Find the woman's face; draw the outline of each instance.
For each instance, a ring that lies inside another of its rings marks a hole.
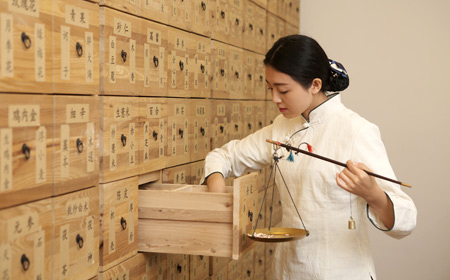
[[[319,104],[317,101],[317,92],[320,91],[320,87],[317,89],[313,83],[307,90],[299,83],[286,74],[278,71],[270,66],[266,66],[266,80],[268,88],[271,90],[272,100],[277,106],[280,112],[287,118],[293,118],[302,115],[307,118],[309,117],[309,112]]]

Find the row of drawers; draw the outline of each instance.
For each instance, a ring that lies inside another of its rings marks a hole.
[[[143,198],[151,198],[155,195],[161,197],[167,192],[162,189],[156,190],[155,185],[138,190],[138,177],[133,177],[79,191],[5,209],[0,210],[0,224],[5,230],[0,233],[0,263],[2,274],[10,279],[48,279],[52,274],[55,279],[88,279],[95,276],[98,271],[105,272],[117,266],[125,260],[135,255],[140,250],[149,251],[147,247],[139,245],[158,228],[143,231],[140,224],[143,218],[149,218],[150,213],[146,207],[159,208],[159,215],[174,216],[175,212],[163,214],[165,210],[175,203],[177,211],[187,213],[193,209],[183,197],[184,204],[176,200],[181,197],[176,196],[164,206],[142,202]],[[257,193],[241,192],[239,209],[245,209],[235,214],[241,215],[239,229],[248,231],[253,222],[248,218],[246,205],[254,210],[260,207],[255,199]],[[245,252],[254,245],[247,240],[246,246],[241,246],[237,253],[243,261],[248,258]],[[203,244],[203,252],[212,247],[220,248],[222,240],[210,236],[216,243]],[[266,202],[260,222],[263,226],[271,206]],[[195,195],[196,199],[190,203],[201,200],[201,192],[185,192],[180,195]],[[212,201],[221,200],[222,194],[208,193]],[[204,255],[221,255],[222,250],[212,251]],[[184,248],[186,254],[196,253],[194,249]],[[282,218],[277,214],[277,218],[272,220],[275,225]],[[170,228],[166,226],[165,231],[170,239]],[[163,188],[171,188],[171,184],[162,184]],[[212,210],[205,215],[214,215]],[[139,221],[138,218],[138,204],[142,204],[139,208]],[[280,208],[274,212],[280,213]],[[181,225],[175,225],[181,230]],[[230,232],[232,225],[228,225]],[[191,222],[194,227],[196,222]],[[231,257],[231,252],[226,256]]]
[[[266,119],[267,112],[271,110],[275,112],[276,107],[268,101],[250,101],[172,98],[92,96],[34,95],[0,94],[0,99],[4,101],[0,105],[0,208],[73,191],[95,185],[99,182],[109,182],[128,177],[146,174],[169,167],[203,159],[210,150],[221,146],[230,140],[244,137],[269,123],[271,119]]]
[[[262,21],[255,36],[248,33],[250,29],[239,29],[240,35],[232,34],[223,27],[223,36],[237,41],[233,42],[225,38],[205,37],[192,33],[85,1],[44,0],[40,1],[40,8],[31,13],[2,0],[0,6],[6,12],[1,14],[0,59],[0,91],[10,92],[109,95],[199,97],[250,99],[264,99],[265,76],[263,63],[264,53],[276,39],[287,34],[298,33],[298,28],[288,29],[285,21],[268,13],[254,16],[244,15],[244,20],[254,18]],[[257,29],[251,24],[253,30]]]

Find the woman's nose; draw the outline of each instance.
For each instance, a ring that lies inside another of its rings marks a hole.
[[[281,99],[277,91],[273,90],[271,91],[272,97],[272,102],[277,103],[281,103],[282,100]]]

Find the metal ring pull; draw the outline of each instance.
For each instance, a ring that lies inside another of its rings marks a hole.
[[[123,62],[126,62],[127,58],[127,51],[126,53],[123,49],[121,52],[121,56],[123,60]]]
[[[181,137],[182,139],[183,137],[184,131],[180,128],[179,128],[178,132]]]
[[[235,24],[239,26],[240,22],[239,18],[236,18],[235,22],[237,23]]]
[[[84,146],[82,141],[78,138],[77,137],[76,143],[77,147],[77,151],[80,153],[82,153],[84,149]]]
[[[260,76],[260,80],[262,83],[263,79],[263,76],[261,74]]]
[[[154,130],[152,134],[153,137],[155,141],[158,139],[158,133]]]
[[[183,61],[180,60],[179,63],[180,70],[183,71],[184,69],[184,65]]]
[[[263,126],[263,125],[261,121],[258,123],[260,128],[261,127]]]
[[[203,255],[199,255],[200,259],[203,260],[204,258],[204,256]]]
[[[83,54],[83,49],[82,45],[78,42],[76,44],[76,50],[78,57],[81,57]]]
[[[23,270],[26,271],[29,269],[30,265],[30,261],[28,257],[24,254],[22,254],[21,258],[21,262]]]
[[[260,28],[260,34],[263,35],[264,35],[264,32],[262,28]]]
[[[30,37],[24,32],[21,33],[21,38],[22,42],[27,50],[28,49],[31,47],[32,43]]]
[[[250,23],[249,26],[250,30],[254,31],[253,30],[253,24]]]
[[[201,4],[202,9],[205,11],[206,11],[206,5],[204,1],[202,1]]]
[[[84,243],[84,241],[80,234],[77,234],[76,239],[76,243],[77,243],[79,248],[81,249],[83,247]]]
[[[202,73],[205,73],[205,67],[202,63],[200,66],[200,68]]]
[[[235,74],[236,78],[239,78],[239,72],[236,71]]]
[[[253,75],[249,74],[248,75],[249,80],[252,80],[252,76]]]
[[[201,136],[205,136],[205,129],[202,127],[200,127],[200,133],[203,135]]]
[[[273,34],[271,34],[271,38],[274,39],[275,37],[275,35]]]
[[[221,76],[224,76],[225,74],[225,70],[223,69],[220,70]]]
[[[182,272],[182,268],[180,264],[177,264],[177,270],[180,274]]]
[[[249,122],[248,127],[251,131],[252,127],[252,126]]]
[[[250,278],[251,274],[251,270],[247,270],[247,274]]]
[[[224,132],[224,128],[221,124],[219,127],[222,134]]]
[[[223,11],[221,11],[221,16],[224,20],[225,16],[225,12]]]
[[[155,56],[154,55],[153,60],[155,67],[158,67],[159,63],[159,59]]]
[[[253,220],[253,211],[252,213],[249,209],[248,214],[248,218],[249,216],[251,223]]]
[[[27,160],[29,159],[31,155],[31,151],[29,147],[25,144],[23,144],[22,147],[22,152],[25,156],[26,161]]]
[[[125,220],[122,216],[120,221],[122,229],[125,230],[127,227],[127,223],[126,218]]]
[[[123,146],[125,147],[126,146],[127,138],[123,133],[121,136],[121,141]]]
[[[238,131],[239,129],[239,125],[237,124],[235,124],[235,130]]]

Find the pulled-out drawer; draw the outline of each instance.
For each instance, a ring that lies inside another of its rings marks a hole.
[[[238,260],[240,254],[254,242],[244,236],[251,231],[256,221],[257,209],[257,187],[258,173],[253,173],[235,179],[233,187],[228,187],[228,193],[216,193],[208,192],[207,186],[195,185],[167,184],[152,184],[142,185],[139,194],[138,251],[147,252],[199,255],[222,257],[231,257]]]

